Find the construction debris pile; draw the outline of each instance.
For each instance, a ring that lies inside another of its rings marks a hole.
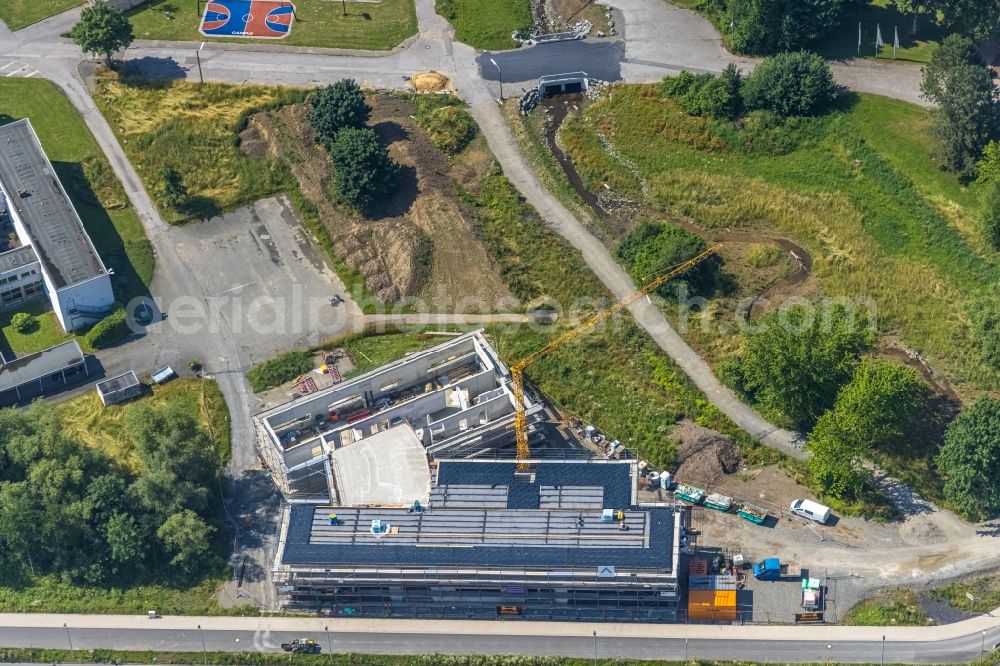
[[[528,115],[540,102],[542,97],[538,88],[537,87],[525,92],[519,103],[519,108],[522,115]]]

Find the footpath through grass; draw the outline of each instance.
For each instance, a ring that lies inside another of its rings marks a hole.
[[[155,193],[159,186],[156,175],[163,166],[171,166],[180,172],[189,197],[176,208],[159,207],[169,223],[179,223],[195,218],[208,218],[290,188],[291,182],[287,169],[276,160],[265,157],[248,157],[239,148],[238,135],[253,112],[303,100],[304,91],[276,87],[189,83],[184,81],[166,82],[131,81],[110,77],[99,81],[94,98],[112,127],[116,129],[123,148],[142,179],[147,191]]]
[[[510,37],[514,31],[525,31],[531,28],[533,18],[529,0],[436,0],[436,8],[438,13],[450,21],[455,29],[455,39],[480,50],[502,50],[515,48],[519,45]]]
[[[282,39],[224,38],[206,37],[199,32],[202,17],[191,0],[154,0],[148,4],[129,13],[136,39],[183,41],[220,41],[248,44],[336,48],[380,51],[392,49],[417,32],[416,12],[413,0],[380,0],[376,2],[346,2],[347,16],[342,16],[341,3],[328,0],[295,0],[295,18],[290,35]]]
[[[140,222],[111,166],[83,121],[64,94],[52,83],[40,79],[0,78],[0,125],[23,118],[29,118],[41,141],[43,147],[79,214],[104,263],[116,273],[112,279],[117,299],[124,303],[134,297],[145,293],[154,271],[154,254]]]
[[[82,4],[81,0],[1,0],[0,5],[0,19],[12,30],[18,30],[31,24]]]

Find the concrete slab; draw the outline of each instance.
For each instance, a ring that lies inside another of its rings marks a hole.
[[[337,450],[331,455],[336,486],[341,504],[348,506],[355,506],[372,504],[410,506],[416,499],[426,506],[429,498],[430,472],[425,450],[409,425],[402,425],[375,434]]]

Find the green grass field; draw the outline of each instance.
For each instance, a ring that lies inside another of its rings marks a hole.
[[[69,340],[75,337],[64,333],[54,314],[47,299],[39,298],[23,306],[8,310],[0,313],[0,345],[4,344],[18,356],[29,354],[40,351]],[[11,324],[12,316],[19,312],[26,312],[34,317],[36,322],[35,326],[23,333],[16,331]],[[76,336],[82,347],[86,348],[83,336]]]
[[[929,623],[927,615],[919,606],[919,594],[905,589],[891,589],[864,600],[853,607],[843,619],[843,624],[857,626],[925,626]]]
[[[500,50],[516,48],[517,44],[511,37],[512,32],[530,29],[532,22],[532,13],[529,0],[436,0],[437,11],[451,22],[455,29],[456,39],[477,49],[486,50]]]
[[[0,4],[0,19],[12,30],[18,30],[31,24],[82,4],[79,0],[3,0]]]
[[[390,50],[417,32],[416,12],[413,0],[380,0],[376,2],[347,2],[347,17],[342,16],[341,3],[328,0],[295,0],[296,15],[290,36],[280,40],[206,37],[199,32],[202,15],[197,13],[194,0],[154,0],[149,4],[128,14],[138,40],[222,41],[238,43],[371,50]],[[200,6],[204,10],[204,1]]]
[[[169,223],[181,223],[194,218],[207,218],[289,188],[291,181],[288,172],[278,161],[265,157],[248,157],[238,147],[238,135],[248,115],[256,111],[302,100],[305,92],[286,88],[255,86],[202,85],[186,82],[159,83],[122,81],[116,78],[106,78],[100,81],[94,97],[111,126],[116,128],[124,150],[136,168],[149,192],[155,193],[159,185],[155,174],[166,164],[180,170],[189,198],[176,208],[159,207]]]
[[[0,80],[0,124],[23,118],[29,118],[46,152],[75,206],[104,263],[115,271],[113,282],[117,298],[124,303],[133,297],[145,293],[154,271],[154,254],[143,228],[122,187],[106,158],[81,118],[61,91],[50,82],[38,79],[4,78]]]
[[[977,230],[978,202],[974,192],[964,190],[955,177],[939,170],[929,155],[928,112],[913,105],[873,96],[858,97],[845,109],[821,118],[792,121],[776,134],[757,138],[755,149],[727,144],[747,140],[724,127],[685,114],[651,86],[627,86],[587,108],[586,120],[570,119],[562,130],[562,139],[588,187],[596,192],[607,182],[612,190],[642,200],[643,196],[636,173],[606,153],[593,128],[597,127],[636,166],[649,191],[648,204],[667,212],[681,213],[707,228],[747,228],[788,235],[813,253],[815,275],[826,295],[874,301],[881,332],[898,336],[968,393],[1000,387],[999,373],[988,370],[974,352],[961,311],[963,300],[1000,280],[1000,256],[984,244]],[[785,151],[764,147],[769,141],[786,147]]]

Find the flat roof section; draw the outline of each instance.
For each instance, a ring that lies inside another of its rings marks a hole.
[[[632,505],[632,464],[627,462],[579,461],[539,462],[533,465],[530,473],[517,475],[518,462],[493,462],[460,460],[440,460],[433,498],[438,501],[440,506],[454,506],[463,494],[474,494],[477,489],[493,489],[492,503],[498,503],[501,499],[494,489],[504,489],[504,507],[510,509],[623,509]]]
[[[32,264],[39,261],[33,249],[29,244],[0,254],[0,273],[5,273],[11,270]]]
[[[404,509],[294,505],[290,509],[282,565],[421,567],[453,566],[466,567],[520,567],[562,569],[616,566],[626,569],[651,569],[666,573],[673,571],[672,552],[675,512],[668,507],[625,512],[629,530],[619,530],[617,521],[601,523],[601,511],[493,510],[430,509],[412,513]],[[388,532],[378,538],[370,532],[372,519],[388,524]],[[329,525],[328,513],[334,512],[343,524]]]
[[[430,472],[425,450],[410,426],[403,424],[375,434],[338,449],[331,454],[331,465],[340,503],[347,505],[365,505],[369,504],[410,506],[415,500],[427,505],[430,482]]]
[[[96,388],[99,393],[108,394],[112,393],[136,386],[140,383],[134,371],[130,370],[128,372],[100,382],[96,384]]]
[[[16,359],[5,365],[0,372],[0,392],[7,391],[60,372],[64,369],[84,362],[85,358],[81,348],[76,340],[66,342],[36,353]]]
[[[82,222],[54,171],[29,121],[24,119],[0,127],[0,181],[27,232],[35,252],[57,290],[74,285],[105,274],[106,270],[83,226]]]

